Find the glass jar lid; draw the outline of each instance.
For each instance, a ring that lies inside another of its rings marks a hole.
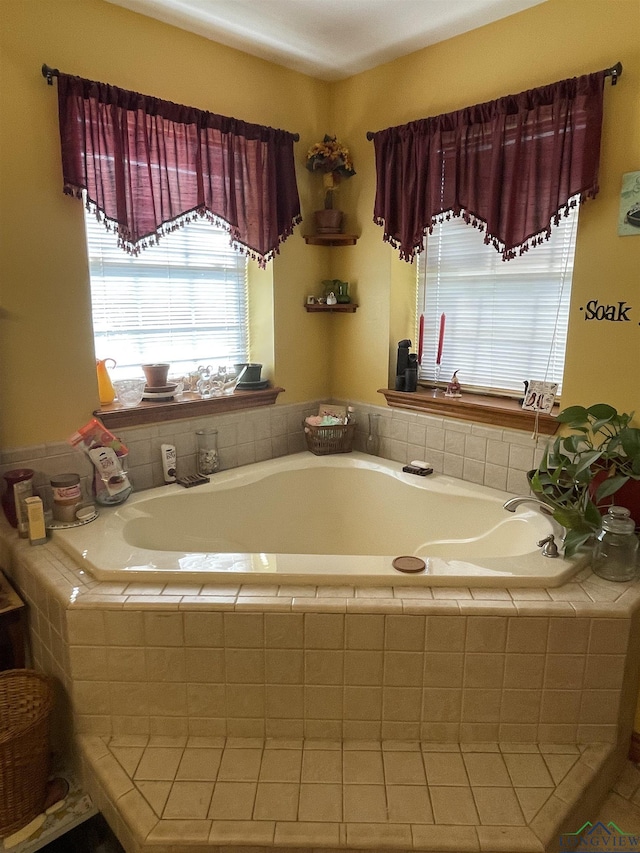
[[[635,524],[634,520],[630,518],[630,511],[623,507],[613,506],[608,509],[608,514],[602,518],[602,526],[607,531],[615,533],[633,533],[635,530]]]

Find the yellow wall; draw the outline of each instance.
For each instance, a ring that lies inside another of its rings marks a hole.
[[[354,249],[344,249],[335,276],[358,280],[361,308],[349,321],[349,335],[339,339],[332,388],[334,395],[381,402],[375,390],[387,384],[387,350],[394,360],[396,341],[408,337],[415,341],[414,266],[398,261],[396,252],[381,243],[382,229],[371,222],[375,188],[373,144],[366,140],[365,133],[449,111],[569,77],[602,69],[621,61],[625,70],[615,89],[605,82],[605,110],[599,196],[582,207],[579,222],[563,403],[588,405],[605,400],[620,409],[640,411],[640,237],[618,237],[616,232],[621,174],[640,169],[640,0],[549,0],[531,9],[337,83],[332,92],[333,127],[351,148],[358,175],[344,185],[345,208],[352,211],[363,236]],[[579,307],[592,298],[611,304],[625,300],[632,308],[633,323],[585,322]]]
[[[98,404],[81,202],[62,195],[56,87],[48,87],[40,71],[43,62],[71,73],[253,122],[286,129],[301,134],[295,149],[299,168],[298,181],[304,213],[314,204],[303,157],[328,118],[330,85],[98,0],[2,0],[0,40],[0,446],[13,447],[66,439]],[[252,356],[274,367],[267,373],[286,389],[284,403],[328,395],[330,390],[325,361],[327,328],[302,309],[306,293],[316,292],[325,272],[324,249],[307,246],[301,238],[305,223],[285,243],[266,275],[252,269],[252,276],[265,290],[255,297],[259,304],[273,307],[270,336],[257,316]]]
[[[398,339],[415,336],[414,267],[399,261],[371,220],[375,187],[373,148],[364,133],[623,62],[625,72],[615,90],[607,82],[600,195],[583,207],[580,218],[564,403],[608,401],[622,409],[640,409],[640,240],[615,234],[621,174],[640,168],[640,0],[550,0],[529,10],[332,85],[225,47],[100,0],[3,0],[0,42],[0,446],[11,447],[64,439],[87,418],[97,402],[81,204],[62,195],[55,90],[47,86],[39,71],[43,61],[61,70],[251,121],[301,133],[296,149],[299,190],[306,219],[317,205],[317,188],[304,168],[305,150],[326,132],[334,133],[352,149],[357,175],[341,185],[338,204],[348,213],[347,230],[363,234],[356,246],[337,249],[308,247],[299,236],[312,228],[306,221],[285,244],[267,273],[251,272],[264,290],[251,298],[266,310],[256,316],[252,356],[273,365],[272,379],[286,388],[282,403],[328,395],[381,403],[377,389],[386,386]],[[302,311],[305,294],[319,291],[319,282],[326,277],[348,279],[360,307],[355,315],[320,316]],[[592,299],[632,304],[633,323],[585,323],[578,306]]]

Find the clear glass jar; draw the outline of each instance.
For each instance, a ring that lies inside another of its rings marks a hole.
[[[380,415],[376,413],[368,413],[368,433],[365,445],[365,452],[374,455],[378,455],[380,446],[379,425]]]
[[[196,431],[197,446],[196,459],[197,473],[201,475],[209,475],[219,471],[219,459],[217,443],[218,433],[217,429],[208,428]]]
[[[619,582],[633,580],[637,574],[638,539],[635,533],[635,523],[630,517],[629,509],[613,506],[608,509],[608,514],[602,520],[602,529],[597,538],[592,557],[592,568],[597,575],[607,580]]]

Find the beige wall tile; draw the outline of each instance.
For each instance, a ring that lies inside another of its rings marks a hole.
[[[422,652],[410,652],[386,651],[384,657],[384,684],[392,686],[422,687],[424,657]]]
[[[371,651],[349,650],[344,651],[344,684],[350,686],[381,686],[383,679],[383,663],[384,659],[383,652],[379,650]]]
[[[245,684],[228,684],[226,687],[226,704],[227,714],[229,718],[264,718],[265,712],[265,689],[264,685]]]
[[[342,614],[324,613],[304,613],[304,643],[306,649],[344,649],[344,622],[345,618]]]
[[[106,644],[106,634],[104,622],[104,612],[96,610],[76,610],[72,609],[67,612],[67,637],[70,645],[87,645],[91,646],[102,645]]]
[[[186,679],[185,650],[181,647],[173,648],[145,648],[145,657],[148,680],[158,682],[184,682]]]
[[[424,671],[423,682],[426,687],[461,687],[463,676],[464,656],[461,652],[426,652],[424,656]]]
[[[543,690],[541,708],[540,719],[540,723],[577,723],[579,718],[581,697],[582,695],[580,691],[559,690]]]
[[[583,692],[580,710],[579,723],[584,724],[615,724],[618,719],[618,715],[620,700],[620,692],[615,690],[592,690]]]
[[[423,651],[425,641],[425,617],[414,615],[387,615],[385,619],[385,648],[390,650],[405,651]]]
[[[468,616],[467,621],[467,629],[465,647],[466,652],[504,652],[506,646],[507,618],[492,616]]]
[[[224,612],[223,616],[224,628],[224,644],[226,648],[264,648],[264,619],[262,613],[234,613]]]
[[[144,620],[145,640],[147,645],[154,646],[184,646],[183,613],[146,612],[143,615]]]
[[[462,720],[465,722],[474,722],[485,723],[498,722],[500,718],[500,710],[502,695],[501,690],[487,689],[464,689],[462,692]]]
[[[102,680],[105,676],[107,665],[106,647],[102,646],[71,646],[69,649],[69,656],[70,674],[72,678],[82,681],[93,680]]]
[[[501,687],[503,683],[505,654],[466,653],[464,659],[464,669],[463,684],[465,688],[480,687],[484,688]]]
[[[267,684],[303,684],[303,649],[273,649],[267,648],[265,652],[265,679]]]
[[[111,710],[110,693],[110,687],[108,683],[95,681],[80,681],[78,680],[73,682],[72,689],[72,699],[75,712],[80,714],[103,715],[109,714]]]
[[[191,683],[187,685],[187,701],[188,713],[190,717],[215,718],[222,718],[226,716],[226,693],[225,686],[221,684]]]
[[[264,683],[265,672],[264,665],[264,649],[227,648],[224,650],[226,679],[227,683],[256,684]]]
[[[527,688],[531,689],[541,687],[543,683],[546,656],[541,654],[527,654],[507,653],[505,657],[504,688]]]
[[[582,687],[585,656],[579,655],[548,654],[546,658],[543,687],[547,689],[578,689]]]
[[[345,686],[344,691],[344,703],[343,718],[346,720],[358,720],[379,721],[382,716],[383,691],[381,687],[358,686]]]
[[[502,696],[502,703],[500,717],[501,722],[512,723],[537,723],[539,718],[542,694],[541,690],[520,690],[504,689]]]
[[[199,612],[188,611],[183,614],[185,643],[187,646],[202,647],[219,647],[223,645],[223,613]]]
[[[370,614],[348,613],[346,617],[345,628],[345,644],[347,649],[360,649],[365,650],[384,649],[384,637],[385,619],[384,615]]]
[[[281,648],[302,649],[304,641],[304,619],[303,614],[295,614],[289,613],[285,614],[265,613],[265,639],[267,648]]]
[[[149,708],[156,715],[163,716],[186,716],[187,712],[187,693],[186,684],[182,683],[150,682],[147,686],[147,692],[149,704]]]
[[[623,680],[625,659],[624,655],[609,655],[589,654],[586,659],[584,678],[584,689],[594,689],[617,689],[621,687]]]
[[[148,686],[146,682],[141,684],[130,682],[112,682],[109,687],[109,697],[111,709],[111,713],[115,716],[145,716],[149,714]],[[114,719],[114,728],[116,724]]]
[[[304,689],[305,713],[305,718],[312,719],[340,720],[343,718],[342,697],[343,692],[342,688],[334,686],[319,686],[307,685]]]
[[[421,715],[421,708],[423,692],[419,687],[385,687],[383,693],[383,720],[388,721],[419,722]]]
[[[508,618],[507,639],[506,651],[510,653],[521,653],[526,654],[545,653],[547,645],[548,627],[548,617],[524,617]]]
[[[614,619],[596,618],[591,620],[591,630],[589,640],[589,653],[594,654],[625,654],[629,639],[630,623],[628,619]]]
[[[583,618],[552,617],[549,622],[549,629],[547,653],[552,654],[583,654],[587,649],[589,634],[590,620]]]
[[[142,612],[132,611],[105,611],[104,617],[106,640],[109,645],[140,646],[144,644],[144,622]]]
[[[113,681],[129,681],[142,682],[147,680],[145,652],[144,647],[135,648],[127,647],[109,647],[107,650],[107,675]]]
[[[430,688],[423,689],[422,718],[424,722],[450,723],[459,722],[461,718],[462,696],[462,690],[451,688]]]
[[[459,616],[436,616],[427,616],[425,647],[427,651],[460,652],[465,649],[466,619]]]
[[[278,719],[285,720],[302,719],[304,715],[304,685],[271,685],[267,684],[265,690],[266,716],[268,720]]]
[[[340,650],[315,649],[304,651],[304,682],[308,684],[342,684],[344,675],[344,652]]]
[[[188,682],[223,682],[225,677],[225,669],[224,650],[217,648],[196,648],[186,647],[185,651],[185,677]]]

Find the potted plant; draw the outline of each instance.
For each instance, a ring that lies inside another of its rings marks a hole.
[[[333,208],[334,201],[333,196],[338,184],[342,179],[352,177],[355,173],[349,151],[346,147],[337,141],[336,137],[325,135],[322,141],[313,145],[307,153],[306,168],[312,172],[321,172],[323,179],[324,201],[324,209],[314,213],[318,233],[339,233],[342,219],[342,212]]]
[[[587,408],[580,406],[569,407],[558,415],[557,420],[573,431],[569,434],[556,438],[552,446],[546,450],[539,467],[530,473],[529,480],[535,494],[554,509],[554,518],[568,530],[564,542],[564,556],[571,556],[592,537],[600,531],[602,514],[614,503],[627,507],[636,523],[640,524],[640,429],[630,426],[634,414],[618,413],[614,407],[600,403]]]

